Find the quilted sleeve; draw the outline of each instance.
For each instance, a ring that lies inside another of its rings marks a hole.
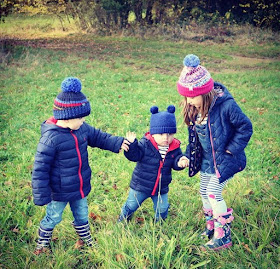
[[[124,137],[114,136],[108,133],[102,131],[91,126],[87,125],[89,132],[88,140],[89,146],[93,147],[97,147],[104,150],[108,150],[111,151],[115,153],[119,153],[122,144],[124,139]]]
[[[50,176],[50,169],[54,159],[55,155],[55,149],[52,143],[52,141],[45,137],[41,137],[39,144],[38,143],[32,174],[32,184],[33,200],[36,205],[42,206],[51,202],[51,197]]]
[[[228,150],[234,155],[238,153],[243,150],[247,145],[253,132],[252,124],[249,118],[243,113],[241,109],[236,102],[233,102],[228,112],[230,123],[234,130],[234,135],[231,140],[228,144],[226,149]]]
[[[128,152],[124,152],[125,157],[129,160],[135,162],[141,161],[144,155],[144,148],[143,141],[138,142],[138,141],[136,138],[134,142],[130,144]]]

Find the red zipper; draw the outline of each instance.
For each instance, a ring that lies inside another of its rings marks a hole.
[[[212,150],[213,159],[214,163],[214,166],[217,178],[220,178],[221,176],[217,168],[216,163],[215,157],[214,144],[213,142],[211,129],[210,122],[210,114],[209,112],[208,119],[208,123],[210,135],[210,139]]]
[[[77,139],[76,135],[74,135],[71,129],[71,134],[73,137],[75,141],[75,144],[78,157],[79,161],[79,165],[78,174],[80,182],[80,193],[82,198],[86,197],[85,196],[83,190],[83,180],[81,172],[82,165],[82,161],[80,152],[78,143],[78,139]]]
[[[163,166],[165,158],[163,161],[160,161],[160,165],[159,167],[156,181],[151,195],[155,195],[156,190],[158,186],[159,182],[161,178],[161,170]],[[154,147],[158,150],[159,150],[157,145],[155,141],[152,136],[148,133],[146,133],[146,136],[150,141]],[[176,149],[177,147],[178,149],[177,144],[175,144],[172,142],[169,146],[169,147],[166,153],[165,157],[166,159],[167,154],[171,151]]]
[[[152,192],[152,195],[155,195],[156,190],[159,183],[159,182],[161,175],[161,170],[163,166],[164,161],[160,161],[160,166],[159,166],[157,178],[155,183],[154,188]]]

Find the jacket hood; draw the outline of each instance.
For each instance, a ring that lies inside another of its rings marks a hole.
[[[214,90],[215,90],[217,94],[217,98],[215,99],[214,100],[215,105],[218,105],[228,100],[233,99],[233,97],[228,90],[224,85],[218,82],[214,82]]]
[[[63,132],[66,132],[70,130],[67,128],[63,128],[57,125],[56,126],[57,120],[53,117],[51,117],[45,121],[41,124],[41,135],[42,135],[46,132],[50,130],[55,130]]]

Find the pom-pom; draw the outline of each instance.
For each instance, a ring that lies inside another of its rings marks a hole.
[[[192,54],[190,54],[186,56],[183,61],[183,64],[188,67],[196,67],[200,64],[200,60],[199,59],[196,55]]]
[[[170,113],[174,113],[175,111],[175,106],[173,105],[169,105],[167,109],[168,112]]]
[[[154,106],[150,108],[150,112],[153,114],[159,113],[158,112],[158,107],[156,106]]]
[[[77,78],[73,77],[69,77],[65,79],[64,79],[61,85],[61,88],[63,92],[77,92],[75,93],[81,92],[81,87],[82,89],[81,81]]]

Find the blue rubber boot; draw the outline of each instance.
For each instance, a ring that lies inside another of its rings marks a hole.
[[[72,224],[80,238],[87,246],[92,247],[93,245],[93,240],[91,235],[89,223],[87,222],[86,224],[82,225],[75,225],[74,222]]]
[[[135,211],[130,209],[126,204],[122,207],[121,212],[120,216],[119,214],[118,222],[130,222],[132,219],[133,215]]]
[[[231,233],[231,222],[232,222],[234,218],[232,215],[233,210],[231,208],[227,208],[227,213],[221,214],[217,216],[214,215],[214,234],[212,239],[207,243],[203,246],[203,250],[205,250],[209,249],[217,251],[223,249],[228,248],[232,246]]]
[[[51,251],[50,244],[52,236],[53,230],[54,229],[46,229],[41,226],[40,225],[38,232],[38,236],[37,245],[34,252],[35,255],[39,255],[42,253],[52,252]]]
[[[207,237],[205,238],[211,239],[213,237],[214,233],[214,224],[213,211],[214,210],[210,209],[203,208],[205,219],[206,217],[206,226],[204,231],[201,235],[202,239],[203,238]]]

